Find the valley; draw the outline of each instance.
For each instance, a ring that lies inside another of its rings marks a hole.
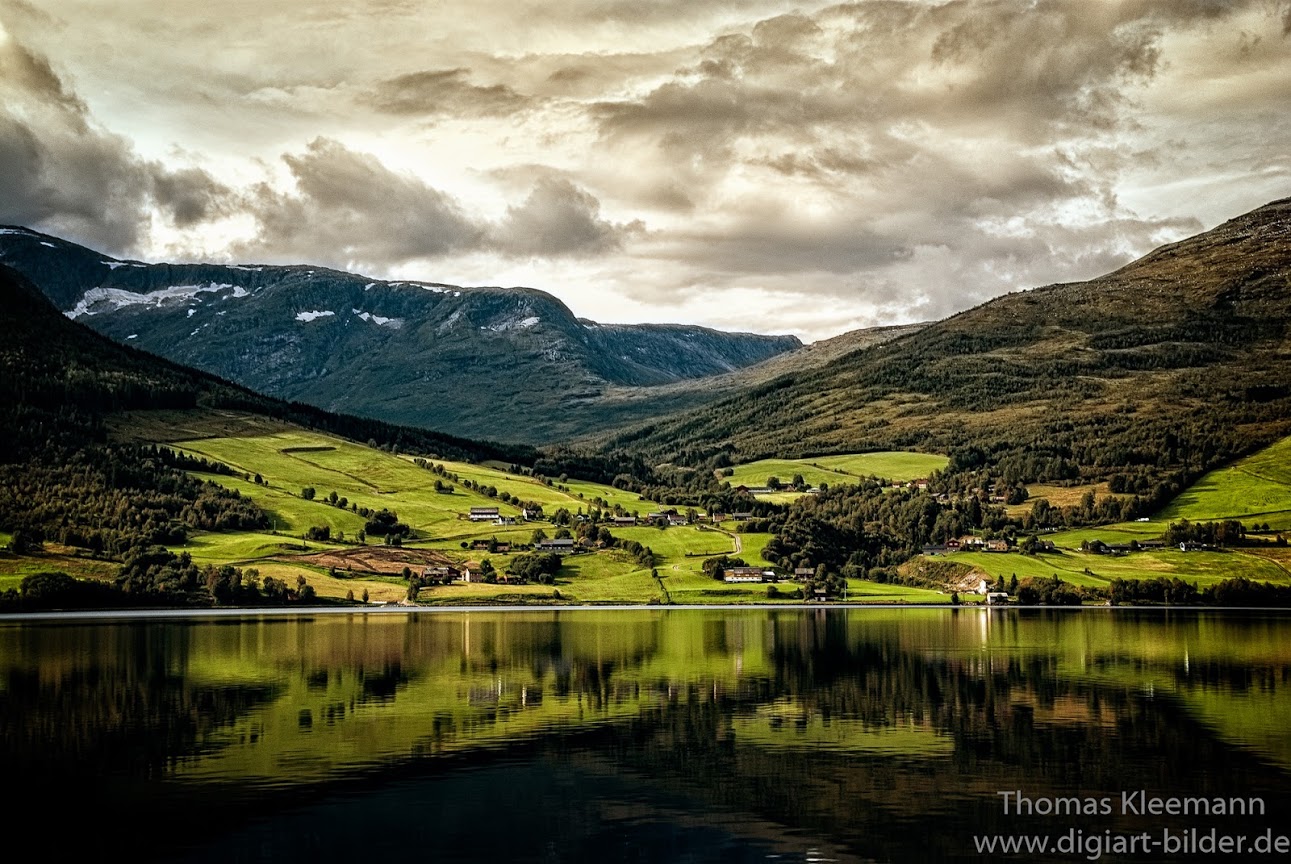
[[[442,473],[415,464],[415,457],[395,455],[333,437],[299,431],[172,442],[176,450],[217,461],[264,482],[213,474],[194,474],[251,498],[268,514],[278,532],[201,533],[173,552],[188,552],[195,562],[249,567],[292,584],[302,575],[321,597],[369,596],[372,601],[404,601],[410,583],[400,575],[404,565],[419,573],[428,563],[477,568],[486,558],[500,575],[495,583],[461,582],[421,587],[418,604],[516,602],[708,604],[799,600],[794,582],[781,582],[772,597],[766,584],[725,584],[702,572],[703,560],[727,554],[764,567],[759,553],[771,535],[739,532],[740,524],[732,519],[712,524],[707,513],[695,512],[696,522],[660,527],[646,524],[649,514],[672,509],[608,485],[570,479],[543,480],[484,464],[434,459]],[[640,525],[601,524],[617,540],[638,542],[654,552],[655,566],[647,568],[622,549],[601,548],[565,557],[553,585],[509,584],[505,572],[538,530],[552,536],[562,528],[574,529],[593,511],[636,517]],[[852,599],[891,602],[946,602],[947,595],[922,588],[881,585],[853,579],[848,588]],[[380,537],[359,538],[367,520],[358,510],[393,510],[412,530],[397,547],[383,544]],[[894,465],[922,454],[859,454],[825,461],[838,466]],[[470,521],[471,508],[496,508],[500,519],[514,524]],[[306,539],[309,529],[328,528],[329,541]],[[541,506],[543,517],[526,520],[522,511],[529,505]],[[517,551],[487,551],[490,542],[517,547]],[[451,492],[435,491],[435,482],[454,487]],[[302,496],[303,489],[314,489],[312,501]],[[333,494],[347,506],[328,503]]]

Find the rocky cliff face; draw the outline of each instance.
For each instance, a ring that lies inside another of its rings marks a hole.
[[[655,385],[729,372],[800,347],[796,337],[729,333],[681,325],[603,325],[575,318],[564,304],[545,292],[520,288],[468,288],[433,283],[377,280],[324,268],[195,264],[174,265],[119,261],[68,242],[19,228],[0,228],[0,260],[33,281],[66,315],[120,341],[224,377],[267,394],[341,411],[477,437],[534,441],[596,431],[596,411],[586,411],[577,429],[554,420],[571,401],[594,400],[609,387]]]

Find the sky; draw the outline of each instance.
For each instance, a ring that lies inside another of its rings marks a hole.
[[[937,319],[1014,290],[1099,276],[1148,251],[1291,193],[1291,0],[888,0],[790,4],[765,0],[331,0],[0,0],[0,223],[26,225],[123,257],[145,260],[323,264],[379,277],[539,288],[560,297],[577,315],[605,322],[677,322],[819,339],[861,327]]]

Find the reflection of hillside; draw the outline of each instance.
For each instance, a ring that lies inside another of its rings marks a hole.
[[[1000,614],[964,610],[815,612],[749,610],[736,612],[495,613],[260,619],[215,623],[0,628],[0,737],[6,764],[35,776],[51,765],[69,783],[82,771],[111,779],[165,777],[196,795],[214,788],[293,795],[359,781],[369,791],[390,768],[422,777],[454,764],[485,766],[557,756],[631,768],[647,796],[677,796],[696,805],[818,831],[876,858],[898,858],[912,831],[938,838],[949,857],[962,839],[936,829],[943,819],[965,819],[1002,829],[995,792],[1023,787],[1033,794],[1108,794],[1139,787],[1181,794],[1285,796],[1287,695],[1278,685],[1291,676],[1291,662],[1277,659],[1288,625],[1265,619],[1088,613]]]

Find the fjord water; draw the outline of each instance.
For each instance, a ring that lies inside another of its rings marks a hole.
[[[981,860],[973,836],[1000,833],[1059,834],[1201,829],[1253,836],[1291,821],[1291,619],[1272,615],[1149,610],[754,610],[500,611],[0,624],[0,764],[11,798],[7,820],[13,830],[53,820],[62,827],[40,839],[56,855],[118,849],[134,859],[229,861],[427,860],[524,861]],[[1121,813],[1121,795],[1139,789],[1149,796],[1262,799],[1264,816],[1143,816]],[[1000,791],[1017,791],[1036,801],[1066,796],[1113,799],[1113,814],[1004,815]],[[1159,851],[1110,860],[1180,860]]]

